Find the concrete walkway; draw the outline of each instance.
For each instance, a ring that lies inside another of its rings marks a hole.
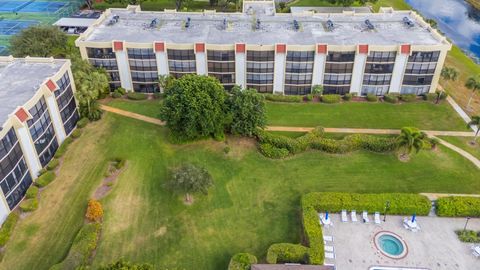
[[[150,123],[163,126],[165,123],[158,119],[112,107],[106,105],[100,104],[100,108],[105,111],[121,115],[127,117]],[[344,128],[324,128],[324,131],[330,133],[346,133],[379,134],[399,134],[401,130],[389,129],[366,129]],[[464,150],[438,138],[437,138],[441,144],[461,155],[473,163],[476,167],[480,169],[480,161],[472,155]],[[473,132],[444,131],[443,131],[423,131],[430,136],[455,136],[462,137],[469,136],[474,136]],[[309,132],[315,128],[309,127],[291,127],[271,126],[267,126],[265,130],[272,131],[279,131],[302,132]]]

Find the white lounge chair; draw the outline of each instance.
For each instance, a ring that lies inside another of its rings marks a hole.
[[[379,212],[375,212],[374,216],[374,220],[375,224],[380,224],[381,222],[380,218],[380,214]]]
[[[341,215],[341,221],[344,222],[348,222],[347,212],[346,210],[342,210]]]
[[[326,252],[330,252],[334,253],[334,248],[335,247],[326,245],[325,244],[324,249]]]
[[[370,222],[368,217],[368,213],[367,211],[363,211],[362,216],[363,221],[364,223],[368,223]]]
[[[325,252],[325,258],[330,259],[335,259],[336,258],[335,253]]]
[[[333,242],[334,240],[333,236],[325,235],[323,237],[325,241],[329,242]]]
[[[357,219],[356,210],[352,210],[351,213],[351,218],[352,222],[357,222]]]

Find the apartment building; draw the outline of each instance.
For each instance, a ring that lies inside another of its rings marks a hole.
[[[313,86],[322,84],[325,93],[332,94],[354,93],[358,95],[395,93],[419,95],[435,91],[446,56],[452,45],[414,11],[396,11],[391,8],[381,8],[378,13],[357,13],[353,10],[339,13],[316,13],[308,10],[292,13],[275,13],[274,1],[243,1],[243,12],[233,13],[219,13],[214,11],[194,12],[177,12],[171,9],[160,12],[141,11],[140,6],[129,6],[124,9],[109,9],[77,39],[76,44],[80,49],[82,57],[96,66],[105,68],[110,76],[111,88],[123,87],[129,91],[148,92],[160,91],[157,83],[159,76],[170,75],[178,78],[186,74],[194,74],[214,76],[228,89],[234,85],[256,88],[259,92],[292,95],[304,95],[310,93]]]
[[[48,164],[59,146],[74,129],[79,118],[76,101],[74,97],[75,88],[70,67],[70,60],[59,60],[51,58],[15,58],[11,57],[0,57],[0,185],[1,189],[0,202],[0,224],[4,221],[8,214],[18,206],[28,189],[36,178],[40,170]]]

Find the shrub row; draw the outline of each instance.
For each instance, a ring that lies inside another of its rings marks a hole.
[[[19,206],[22,211],[25,212],[31,212],[37,209],[38,207],[38,199],[36,198],[32,198],[30,199],[25,199],[21,202]]]
[[[75,238],[68,254],[66,258],[61,262],[51,267],[50,270],[71,269],[79,269],[79,267],[86,266],[88,263],[93,251],[94,251],[97,246],[99,236],[101,229],[101,223],[90,223],[83,226],[78,233]]]
[[[80,137],[82,133],[83,132],[79,129],[77,129],[73,131],[70,136],[72,137],[70,138],[76,139]]]
[[[383,100],[386,102],[396,104],[394,103],[398,103],[399,97],[398,95],[392,94],[386,94],[385,96],[384,94]]]
[[[43,174],[39,176],[35,182],[38,187],[42,188],[48,185],[49,184],[54,180],[56,176],[54,172],[52,171],[48,171]]]
[[[37,187],[33,185],[29,187],[26,193],[25,198],[28,199],[37,198],[38,192],[39,191],[38,187]]]
[[[55,158],[54,158],[47,164],[46,169],[50,171],[55,170],[59,165],[59,160]]]
[[[384,212],[386,202],[389,201],[389,206],[388,213],[396,215],[411,215],[415,213],[421,216],[427,216],[431,208],[431,201],[425,196],[417,194],[394,193],[374,194],[342,193],[328,192],[317,192],[315,193],[309,193],[302,198],[303,205],[312,205],[317,212],[322,212],[326,211],[335,212],[339,212],[344,209],[373,212]]]
[[[15,226],[19,219],[19,217],[17,213],[13,212],[11,212],[6,219],[0,229],[0,247],[3,247],[8,241]]]
[[[378,99],[377,95],[369,93],[369,94],[366,95],[366,100],[370,102],[377,102],[378,100]]]
[[[228,268],[228,270],[250,270],[252,264],[256,264],[258,262],[257,258],[253,255],[248,253],[238,253],[231,257],[231,259]]]
[[[301,96],[287,95],[269,94],[265,94],[265,99],[269,101],[282,102],[286,102],[299,103],[303,101],[303,97]]]
[[[316,209],[314,204],[303,196],[302,199],[302,222],[305,235],[309,247],[308,254],[309,263],[311,264],[320,265],[324,263],[324,241],[322,229],[318,217],[318,213]]]
[[[480,198],[478,197],[449,196],[451,197],[438,198],[436,208],[438,216],[447,217],[480,217]]]
[[[403,94],[399,96],[400,100],[402,100],[404,102],[411,102],[416,101],[417,97],[415,94]]]
[[[308,257],[308,248],[304,246],[298,244],[282,243],[278,243],[270,246],[268,250],[267,255],[266,261],[270,264],[285,263],[302,263],[304,264],[309,262]]]
[[[56,158],[60,158],[65,154],[67,150],[69,145],[73,142],[73,138],[69,137],[67,137],[57,150],[54,156]]]
[[[326,94],[321,97],[321,101],[324,103],[332,104],[334,103],[338,103],[340,102],[342,97],[340,95],[334,94]]]
[[[85,127],[89,122],[89,119],[87,118],[81,118],[77,123],[77,129],[81,129]]]
[[[260,144],[260,152],[265,156],[274,159],[281,159],[287,157],[290,153],[288,149],[284,148],[280,148],[276,147],[271,144],[267,143],[264,143]]]
[[[120,98],[126,94],[126,90],[124,88],[120,87],[120,88],[115,89],[113,93],[110,95],[114,98]]]
[[[470,230],[457,230],[455,232],[461,242],[472,243],[480,243],[480,231],[478,232]]]
[[[127,94],[127,98],[133,100],[145,100],[149,97],[147,95],[143,93],[134,92],[130,92],[128,93]]]

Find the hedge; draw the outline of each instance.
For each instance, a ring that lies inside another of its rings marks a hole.
[[[257,258],[253,255],[248,253],[238,253],[231,257],[231,259],[228,268],[228,270],[250,270],[252,264],[256,264],[258,262]]]
[[[125,95],[127,93],[126,89],[125,89],[121,87],[118,88],[114,90],[116,91],[113,92],[116,92],[120,94],[121,95]]]
[[[56,176],[54,172],[52,171],[47,171],[47,172],[38,177],[36,181],[35,182],[37,186],[41,188],[46,186],[54,180]]]
[[[59,165],[59,160],[54,158],[55,159],[53,159],[47,164],[46,169],[50,171],[53,170],[55,170]]]
[[[77,123],[76,127],[79,129],[83,128],[89,123],[89,119],[87,118],[81,118]]]
[[[33,185],[29,187],[26,193],[25,198],[28,199],[36,198],[38,194],[39,188]]]
[[[83,132],[79,129],[77,129],[73,131],[70,136],[74,139],[76,139],[80,137],[82,133]]]
[[[313,206],[317,212],[322,212],[326,211],[335,212],[341,212],[342,209],[373,212],[384,212],[385,208],[385,204],[388,200],[390,204],[388,211],[389,214],[398,215],[411,215],[415,213],[420,216],[425,216],[429,214],[431,207],[431,201],[425,196],[417,194],[395,193],[371,194],[345,193],[325,192],[326,193],[318,192],[314,193],[309,193],[302,198],[302,203],[304,204]]]
[[[298,244],[282,243],[278,243],[270,246],[268,250],[266,259],[267,263],[271,264],[284,263],[308,263],[308,248],[304,246]]]
[[[268,143],[264,143],[260,144],[260,152],[265,156],[269,158],[275,159],[279,159],[287,157],[290,153],[288,149],[284,148],[279,148],[272,145]]]
[[[353,98],[353,94],[352,93],[348,93],[346,94],[342,97],[344,101],[349,101]]]
[[[67,137],[62,144],[57,150],[55,153],[54,157],[58,159],[59,158],[63,156],[66,152],[68,148],[69,145],[73,142],[73,138],[69,137]]]
[[[271,101],[278,102],[282,102],[299,103],[303,101],[303,97],[302,96],[288,95],[269,94],[268,94],[264,94],[266,100]]]
[[[131,92],[127,93],[127,98],[133,100],[145,100],[149,97],[145,94],[136,92]]]
[[[326,94],[321,97],[321,101],[324,103],[332,104],[333,103],[339,103],[341,100],[341,96],[336,94]]]
[[[19,219],[19,215],[15,212],[11,212],[6,219],[2,225],[0,229],[0,247],[3,247],[8,241],[15,226]]]
[[[366,100],[370,102],[376,102],[378,101],[378,97],[374,94],[369,93],[369,94],[366,95]]]
[[[447,197],[439,198],[436,203],[436,210],[438,216],[447,217],[480,217],[480,198],[478,197],[451,196]]]
[[[27,199],[22,201],[19,206],[22,211],[25,212],[31,212],[37,209],[38,207],[38,200],[37,198],[33,198],[31,199]]]
[[[51,267],[50,270],[65,269],[78,269],[79,267],[86,266],[89,262],[90,257],[97,246],[99,236],[101,229],[101,223],[89,223],[84,225],[77,234],[75,238],[67,256],[62,262]]]
[[[429,101],[435,101],[437,98],[437,94],[435,93],[427,93],[422,96],[424,100]]]
[[[411,102],[416,101],[417,97],[415,94],[402,94],[401,96],[400,94],[400,99],[404,102]]]
[[[383,100],[386,102],[396,104],[394,103],[398,103],[399,96],[398,95],[390,94],[386,94],[385,96],[384,94]]]
[[[112,98],[116,99],[117,98],[121,98],[123,95],[122,94],[115,90],[112,94],[111,93]]]
[[[324,263],[324,241],[322,229],[318,217],[318,213],[316,209],[314,204],[304,197],[308,195],[308,194],[302,197],[302,223],[308,246],[310,247],[308,253],[308,258],[310,264],[320,265]]]

